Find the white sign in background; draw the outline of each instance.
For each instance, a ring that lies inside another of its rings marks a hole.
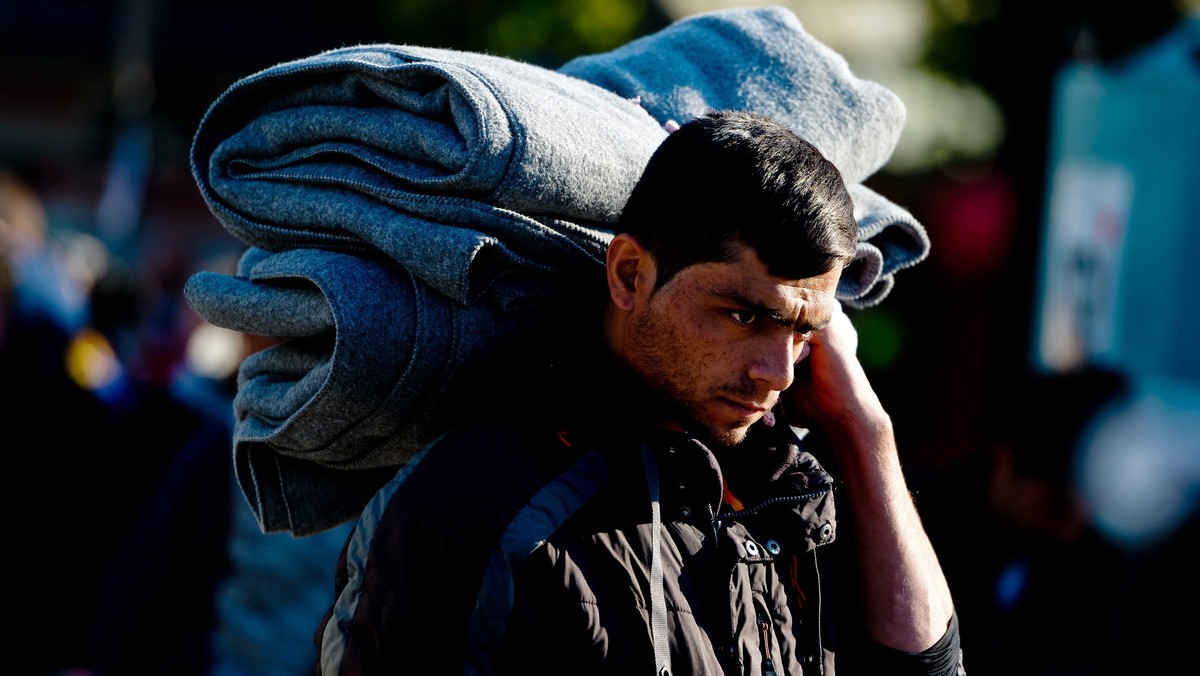
[[[1134,190],[1133,179],[1123,166],[1100,160],[1066,159],[1053,172],[1044,267],[1038,355],[1043,366],[1056,371],[1072,370],[1092,361],[1105,362],[1115,357],[1120,296],[1119,291],[1122,254]]]

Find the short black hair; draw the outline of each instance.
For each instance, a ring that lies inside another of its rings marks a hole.
[[[858,233],[851,200],[839,170],[812,145],[786,127],[762,115],[746,111],[711,111],[687,122],[670,134],[653,154],[621,214],[616,231],[632,234],[652,254],[658,269],[658,289],[681,270],[696,263],[731,261],[748,245],[774,276],[789,279],[803,279],[823,274],[852,260],[856,250]]]

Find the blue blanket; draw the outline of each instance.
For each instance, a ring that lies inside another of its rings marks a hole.
[[[930,247],[923,229],[909,213],[861,183],[888,160],[904,124],[904,107],[889,90],[853,75],[842,58],[806,34],[790,10],[765,8],[699,14],[608,53],[574,59],[556,71],[490,55],[401,45],[365,45],[334,50],[266,69],[234,84],[214,102],[200,124],[192,148],[192,169],[205,201],[222,224],[249,247],[236,276],[202,272],[190,278],[184,294],[203,319],[227,329],[291,339],[245,360],[239,371],[234,456],[239,482],[264,531],[318,532],[357,516],[376,488],[440,432],[435,415],[445,384],[500,340],[518,336],[602,270],[604,250],[625,200],[670,121],[682,122],[711,108],[753,109],[772,115],[809,139],[838,165],[850,185],[860,229],[859,256],[844,275],[837,295],[851,308],[878,304],[893,287],[895,272],[922,260]]]

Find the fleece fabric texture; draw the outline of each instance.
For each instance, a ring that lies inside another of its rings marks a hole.
[[[683,123],[711,109],[747,109],[767,115],[799,133],[837,166],[851,192],[859,225],[858,258],[845,270],[837,293],[847,307],[862,308],[879,304],[893,288],[895,272],[915,265],[927,256],[930,246],[925,229],[908,211],[862,184],[886,164],[899,140],[906,118],[906,108],[895,94],[878,83],[855,76],[844,58],[806,32],[793,12],[780,6],[754,9],[730,9],[695,15],[609,52],[575,58],[557,69],[638,101],[657,121]]]
[[[842,57],[807,34],[791,10],[771,7],[698,13],[608,53],[580,57],[554,70],[487,54],[389,44],[351,46],[272,66],[235,83],[210,106],[192,142],[192,173],[215,218],[249,247],[236,275],[198,272],[187,283],[184,296],[204,320],[227,329],[290,339],[243,362],[235,406],[234,460],[240,485],[264,531],[310,535],[356,517],[377,488],[441,431],[434,415],[448,382],[499,342],[519,336],[601,271],[612,228],[642,169],[671,126],[715,108],[748,109],[770,115],[811,141],[842,170],[854,200],[859,227],[859,255],[843,276],[837,295],[849,308],[871,307],[891,292],[896,272],[922,261],[930,248],[924,229],[906,210],[862,184],[889,159],[905,121],[905,107],[890,90],[854,75]]]

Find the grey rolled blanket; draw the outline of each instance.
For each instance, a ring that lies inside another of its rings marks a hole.
[[[519,310],[501,310],[489,302],[460,305],[396,264],[320,249],[298,249],[274,253],[251,247],[242,257],[236,276],[200,271],[184,287],[190,302],[209,322],[232,330],[286,339],[247,358],[240,367],[234,406],[236,425],[234,463],[239,483],[265,531],[289,530],[301,535],[331,528],[355,515],[363,503],[414,452],[441,432],[435,412],[455,374],[486,354],[487,349],[541,319],[532,303]]]
[[[516,61],[475,53],[396,45],[372,45],[338,49],[273,67],[234,84],[208,109],[192,145],[193,172],[206,202],[228,230],[252,246],[272,251],[303,247],[389,257],[455,301],[472,303],[511,273],[572,273],[601,261],[610,234],[603,229],[614,221],[646,161],[667,132],[636,104],[588,82]]]
[[[806,32],[793,12],[780,6],[753,9],[736,9],[697,14],[606,53],[577,57],[557,70],[587,80],[628,98],[636,99],[657,121],[682,123],[712,109],[744,109],[762,113],[784,124],[814,145],[839,168],[854,200],[860,228],[857,259],[845,270],[838,290],[839,299],[848,307],[863,308],[880,303],[892,289],[896,272],[921,262],[931,248],[925,230],[909,212],[862,184],[887,163],[898,141],[907,115],[902,101],[883,85],[854,76],[845,58]]]
[[[184,294],[201,317],[217,326],[289,340],[250,357],[240,366],[233,459],[241,487],[264,532],[316,533],[356,517],[377,488],[442,430],[438,407],[449,383],[500,342],[519,337],[602,270],[604,251],[626,198],[671,120],[681,123],[712,108],[750,109],[773,116],[811,141],[839,166],[850,187],[860,228],[858,258],[844,274],[837,296],[849,307],[874,306],[891,291],[895,272],[923,260],[930,247],[923,228],[907,211],[862,184],[890,157],[904,122],[904,106],[889,90],[853,75],[841,57],[805,33],[793,13],[777,7],[698,14],[608,53],[581,57],[552,70],[486,54],[397,45],[359,45],[277,65],[235,83],[214,102],[200,124],[192,148],[192,171],[203,196],[218,221],[249,247],[235,276],[202,272],[190,278]]]

